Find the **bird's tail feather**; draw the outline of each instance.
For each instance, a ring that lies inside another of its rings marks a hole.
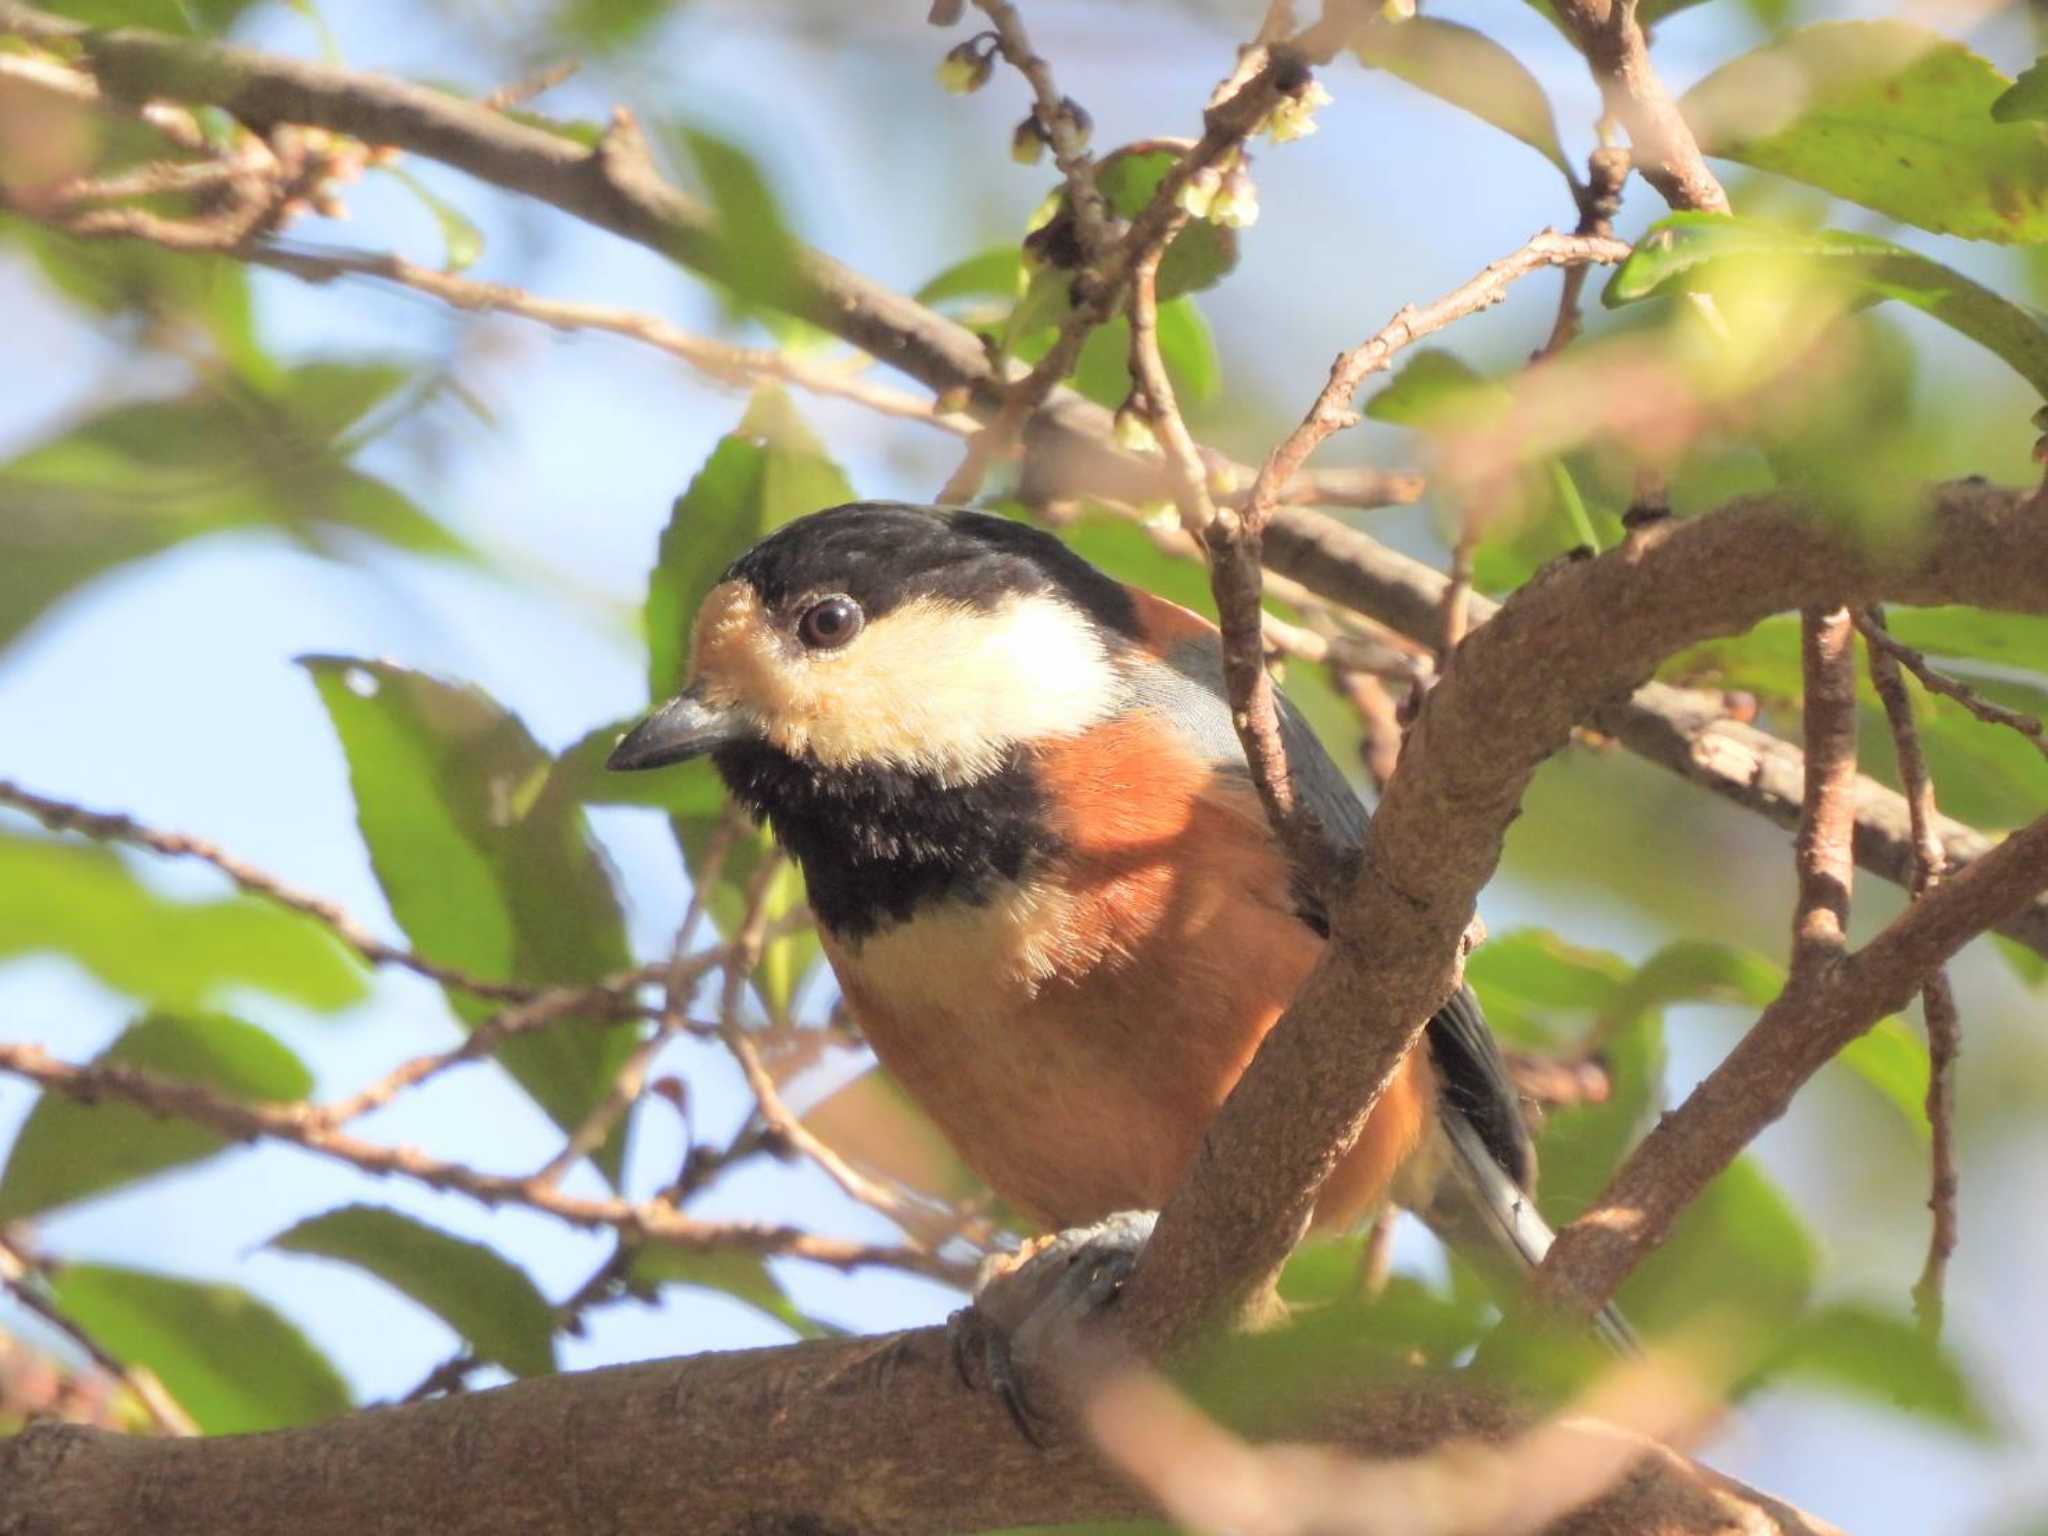
[[[1516,1183],[1500,1165],[1470,1121],[1463,1114],[1451,1109],[1439,1118],[1452,1154],[1451,1173],[1465,1199],[1463,1203],[1493,1244],[1525,1274],[1533,1272],[1547,1254],[1556,1237],[1526,1190]],[[1611,1302],[1592,1319],[1597,1335],[1618,1353],[1628,1357],[1642,1353],[1637,1335]]]

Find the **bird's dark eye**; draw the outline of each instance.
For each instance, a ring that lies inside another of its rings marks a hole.
[[[814,603],[798,618],[797,636],[807,648],[814,650],[831,650],[844,646],[858,634],[864,623],[863,611],[850,597],[835,594]]]

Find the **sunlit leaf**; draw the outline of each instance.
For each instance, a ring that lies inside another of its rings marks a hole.
[[[485,1245],[459,1238],[392,1209],[357,1204],[306,1219],[270,1240],[270,1247],[344,1262],[369,1272],[439,1317],[484,1357],[519,1375],[545,1374],[555,1369],[553,1310],[525,1272]]]
[[[322,924],[257,898],[238,894],[205,901],[175,901],[144,886],[115,852],[96,845],[0,833],[0,957],[40,951],[62,953],[117,990],[175,1010],[200,1005],[231,987],[249,986],[324,1012],[342,1008],[366,995],[366,979],[360,964]]]
[[[628,1274],[637,1285],[681,1284],[714,1291],[741,1302],[787,1326],[799,1339],[832,1336],[842,1331],[807,1316],[798,1309],[758,1255],[728,1249],[697,1251],[652,1241],[636,1250]]]
[[[1571,174],[1559,140],[1551,103],[1539,82],[1511,52],[1472,27],[1417,14],[1398,21],[1375,17],[1357,32],[1352,45],[1360,60],[1474,115],[1529,145],[1567,175]]]
[[[1896,300],[1930,314],[2000,357],[2043,393],[2048,395],[2048,329],[2030,312],[1932,259],[1875,237],[1842,231],[1800,229],[1720,215],[1681,213],[1669,216],[1647,232],[1604,289],[1603,301],[1612,307],[1681,288],[1736,263],[1776,263],[1799,280],[1836,287],[1857,304]]]
[[[389,663],[334,657],[304,657],[347,756],[359,823],[376,874],[395,917],[421,953],[485,979],[554,985],[588,982],[625,967],[629,959],[618,901],[579,803],[542,793],[552,762],[519,721],[476,687],[454,684]],[[497,1057],[561,1127],[577,1127],[603,1095],[636,1036],[633,1026],[567,1021],[505,1041]],[[494,1012],[494,1005],[450,988],[450,1005],[472,1026]],[[615,1177],[624,1138],[615,1131],[597,1161]]]
[[[1239,254],[1235,231],[1203,219],[1190,219],[1166,250],[1157,272],[1156,289],[1161,304],[1180,295],[1212,287],[1236,267]],[[1097,180],[1114,214],[1123,220],[1137,217],[1151,202],[1161,181],[1179,158],[1175,150],[1119,150],[1104,156],[1098,167]]]
[[[1513,398],[1501,383],[1483,376],[1450,353],[1428,348],[1411,355],[1388,385],[1367,402],[1365,413],[1371,420],[1428,429],[1481,427],[1501,415]]]
[[[1156,334],[1161,358],[1182,409],[1196,407],[1214,398],[1220,387],[1220,370],[1210,329],[1189,295],[1159,305]],[[1084,343],[1071,380],[1075,389],[1108,409],[1117,409],[1131,392],[1132,380],[1129,370],[1130,330],[1127,318],[1120,315],[1093,329]],[[1019,344],[1015,354],[1026,362],[1036,361],[1044,347]],[[1054,333],[1045,331],[1039,339],[1049,348]]]
[[[39,1098],[16,1136],[0,1178],[0,1224],[44,1212],[210,1155],[231,1145],[227,1139],[191,1120],[157,1114],[115,1099],[89,1104],[48,1091]],[[257,1027],[220,1014],[153,1014],[126,1029],[93,1064],[119,1064],[173,1079],[201,1084],[231,1099],[289,1102],[306,1098],[314,1085],[310,1074],[287,1048]]]
[[[1925,1107],[1931,1068],[1928,1050],[1922,1038],[1897,1017],[1886,1017],[1847,1046],[1835,1059],[1895,1110],[1915,1136],[1924,1142],[1932,1136]]]
[[[336,1371],[295,1326],[240,1288],[97,1264],[63,1264],[49,1277],[55,1302],[117,1358],[149,1368],[206,1434],[235,1434],[282,1428],[335,1417],[351,1407],[348,1390]]]
[[[1806,1383],[1895,1408],[1979,1440],[1999,1439],[1998,1427],[1955,1357],[1911,1320],[1864,1305],[1837,1302],[1798,1320],[1768,1358],[1760,1374],[1766,1381]]]
[[[1811,25],[1725,65],[1686,94],[1680,105],[1706,153],[1791,177],[1922,228],[1981,240],[2030,243],[2048,239],[2048,142],[2031,122],[2000,122],[1993,111],[2011,83],[1983,58],[1940,34],[1898,21],[1849,21]]]

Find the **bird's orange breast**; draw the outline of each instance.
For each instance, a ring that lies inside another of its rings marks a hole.
[[[827,951],[850,1005],[879,1057],[999,1195],[1058,1225],[1077,1225],[1116,1210],[1160,1206],[1192,1161],[1208,1122],[1315,960],[1322,941],[1297,917],[1287,868],[1250,785],[1200,760],[1168,724],[1140,711],[1039,751],[1036,764],[1061,851],[981,904],[942,904],[852,946],[827,937]],[[1373,1208],[1427,1126],[1432,1090],[1419,1052],[1381,1102],[1362,1141],[1326,1187],[1317,1224],[1346,1224]]]

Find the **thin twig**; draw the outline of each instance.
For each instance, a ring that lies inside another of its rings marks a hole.
[[[1946,1269],[1957,1245],[1959,1173],[1954,1144],[1955,1064],[1961,1045],[1960,1017],[1947,971],[1936,970],[1921,993],[1929,1053],[1929,1079],[1925,1102],[1930,1128],[1930,1233],[1925,1261],[1912,1293],[1917,1316],[1928,1333],[1938,1337],[1944,1322]],[[1915,855],[1914,900],[1936,887],[1946,875],[1947,858],[1935,828],[1937,813],[1935,793],[1898,656],[1884,643],[1890,639],[1881,609],[1874,607],[1859,612],[1856,624],[1865,637],[1869,675],[1885,709],[1892,734],[1899,772],[1909,809]]]
[[[1865,623],[1861,628],[1867,643],[1907,669],[1929,691],[1954,700],[1980,721],[2015,731],[2030,742],[2044,757],[2048,757],[2048,730],[2039,719],[1989,700],[1970,686],[1932,666],[1922,652],[1896,639],[1882,624]]]
[[[434,1158],[415,1148],[384,1146],[327,1127],[309,1106],[242,1101],[223,1096],[201,1084],[111,1062],[80,1065],[60,1061],[36,1044],[0,1044],[0,1070],[85,1103],[106,1097],[137,1105],[154,1113],[189,1120],[237,1140],[263,1139],[283,1142],[377,1175],[399,1175],[436,1188],[465,1194],[487,1205],[511,1204],[532,1208],[578,1226],[614,1229],[630,1237],[676,1244],[694,1250],[726,1249],[803,1258],[839,1269],[875,1266],[902,1268],[950,1283],[964,1284],[966,1269],[915,1249],[879,1246],[820,1236],[793,1228],[747,1222],[721,1223],[696,1219],[663,1202],[569,1195],[524,1177],[487,1174],[465,1165]]]
[[[777,349],[744,347],[692,334],[651,313],[603,305],[545,298],[516,287],[457,275],[386,254],[260,245],[236,252],[237,259],[288,273],[314,285],[352,276],[381,280],[429,295],[467,312],[506,314],[529,319],[561,331],[597,331],[635,340],[677,358],[723,385],[746,387],[767,379],[789,384],[814,394],[848,400],[884,416],[926,423],[963,437],[978,429],[971,416],[937,411],[927,398],[860,378],[855,365],[823,364]]]
[[[150,827],[125,814],[94,811],[30,791],[0,779],[0,802],[27,813],[49,829],[147,849],[166,857],[189,857],[212,865],[243,890],[315,919],[370,964],[403,968],[447,986],[487,999],[534,1004],[560,990],[483,979],[384,941],[334,901],[303,890],[202,838]],[[637,971],[630,982],[604,983],[614,1004],[626,1001],[639,982]]]
[[[1547,229],[1434,302],[1421,307],[1405,306],[1379,333],[1339,356],[1322,391],[1299,426],[1275,447],[1261,466],[1246,508],[1246,517],[1261,530],[1280,503],[1280,491],[1300,472],[1309,456],[1331,435],[1359,421],[1350,403],[1366,377],[1389,366],[1394,355],[1415,341],[1465,317],[1504,301],[1511,284],[1528,274],[1551,267],[1619,263],[1632,249],[1626,242],[1598,236],[1566,235]]]
[[[1016,7],[1005,0],[973,0],[977,7],[987,16],[996,35],[998,52],[1030,83],[1035,100],[1033,115],[1051,148],[1055,163],[1067,182],[1069,204],[1074,212],[1076,233],[1084,265],[1092,265],[1105,248],[1111,235],[1109,206],[1095,179],[1095,162],[1087,151],[1087,132],[1075,117],[1073,104],[1061,94],[1053,78],[1050,64],[1034,50]]]

